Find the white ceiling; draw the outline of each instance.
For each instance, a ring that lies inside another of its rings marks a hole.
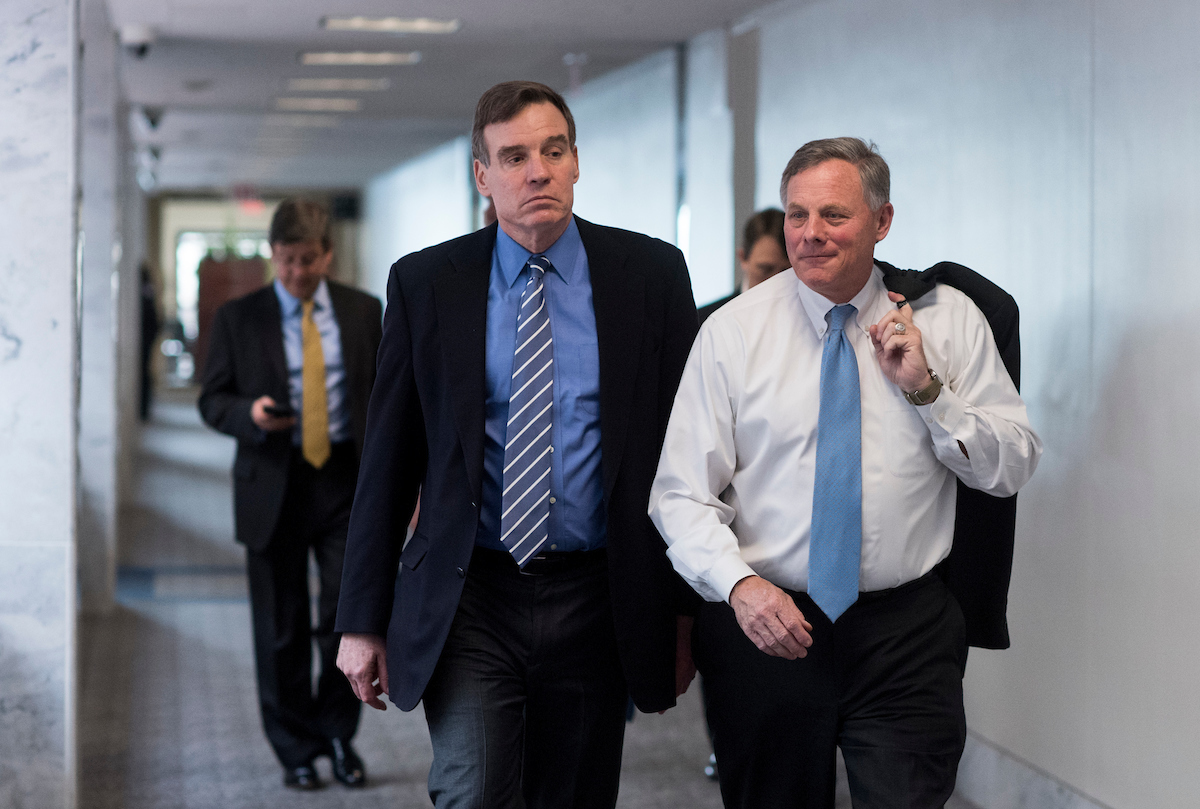
[[[164,190],[225,190],[239,182],[269,188],[349,188],[454,136],[467,133],[479,93],[501,79],[535,79],[565,91],[570,79],[565,54],[585,53],[584,81],[703,31],[730,23],[766,4],[759,0],[407,0],[107,0],[113,26],[149,25],[158,37],[143,59],[123,50],[120,65],[125,96],[133,105],[164,109],[157,130],[138,120],[133,133],[139,145],[158,147],[157,186]],[[461,29],[450,35],[397,35],[323,31],[321,17],[352,15],[457,18]],[[307,50],[419,50],[423,57],[417,65],[390,67],[317,67],[300,65],[299,54]],[[357,93],[289,92],[289,78],[389,78],[389,90]],[[360,112],[298,115],[276,111],[278,97],[359,98]]]

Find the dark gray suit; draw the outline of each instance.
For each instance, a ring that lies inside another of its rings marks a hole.
[[[264,433],[251,421],[250,404],[264,394],[283,404],[289,401],[288,376],[278,299],[272,285],[224,305],[215,316],[198,409],[211,427],[239,439],[233,472],[236,539],[246,546],[255,637],[257,671],[264,729],[283,765],[292,769],[327,751],[330,738],[349,739],[355,731],[361,706],[335,665],[338,637],[333,630],[349,514],[366,428],[366,411],[375,377],[375,358],[381,336],[382,307],[377,298],[343,285],[327,282],[338,327],[346,376],[346,402],[354,441],[334,446],[330,460],[318,471],[306,463],[292,442],[292,431]],[[311,627],[307,573],[310,547],[322,572],[318,626]],[[315,637],[320,651],[322,672],[315,699],[311,681],[311,639]]]

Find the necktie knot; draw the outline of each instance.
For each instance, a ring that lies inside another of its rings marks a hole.
[[[843,331],[846,323],[857,313],[856,307],[850,304],[844,304],[832,308],[827,315],[830,330],[835,331]]]
[[[551,266],[545,256],[533,256],[528,261],[526,265],[530,270],[530,280],[534,282],[540,281],[544,274]]]

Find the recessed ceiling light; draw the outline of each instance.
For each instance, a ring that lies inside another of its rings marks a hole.
[[[327,17],[321,20],[322,27],[329,30],[377,32],[408,34],[450,34],[455,32],[462,26],[459,19],[442,20],[423,17],[413,18],[387,17],[376,18],[361,16]]]
[[[390,86],[390,79],[384,77],[380,78],[293,78],[288,80],[287,88],[289,92],[360,92],[383,91],[388,90]]]
[[[284,97],[276,99],[276,108],[283,111],[304,112],[357,112],[361,107],[361,100],[351,98],[326,98]]]
[[[330,128],[338,126],[338,117],[331,115],[304,115],[300,114],[292,115],[277,114],[264,116],[263,123],[267,126],[285,126],[299,128]]]
[[[337,65],[368,66],[409,65],[418,63],[422,57],[419,51],[410,52],[313,52],[303,53],[301,57],[301,63],[307,65],[322,65],[326,66]]]

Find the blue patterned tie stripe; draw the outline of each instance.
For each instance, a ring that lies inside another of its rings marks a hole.
[[[857,600],[862,540],[861,406],[857,360],[844,327],[855,319],[856,308],[847,304],[834,307],[827,316],[829,325],[822,357],[816,467],[814,485],[809,567],[809,595],[832,622]]]
[[[504,459],[501,528],[501,542],[522,568],[548,541],[551,435],[553,408],[553,350],[550,323],[543,292],[543,275],[553,267],[545,257],[535,256],[526,263],[529,279],[522,294],[517,320],[517,332]]]

